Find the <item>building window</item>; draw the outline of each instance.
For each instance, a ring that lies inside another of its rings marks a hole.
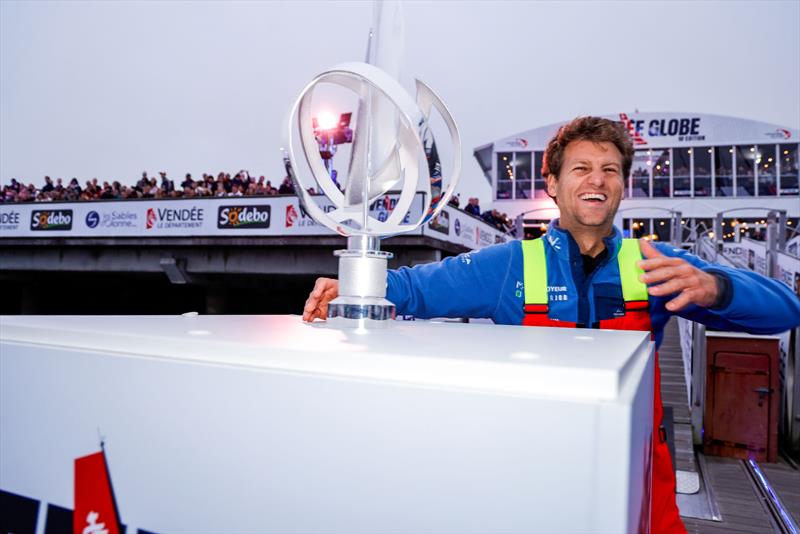
[[[653,164],[653,197],[667,197],[671,196],[670,185],[670,150],[665,148],[660,154],[658,158]]]
[[[777,162],[775,159],[776,145],[758,145],[756,148],[756,157],[755,164],[757,168],[758,182],[758,196],[777,196]]]
[[[531,152],[516,152],[514,155],[514,165],[515,199],[526,199],[531,198],[532,172],[531,168],[532,164]]]
[[[543,152],[535,152],[534,157],[534,166],[533,170],[534,178],[534,198],[548,198],[545,178],[542,174],[543,156]]]
[[[623,230],[627,231],[627,235],[634,238],[639,238],[646,237],[651,235],[650,229],[651,225],[651,219],[625,219],[623,222]]]
[[[513,153],[509,152],[501,152],[497,154],[497,179],[496,198],[499,200],[511,199],[513,190]]]
[[[631,175],[632,184],[631,191],[631,197],[637,198],[642,197],[649,197],[650,193],[651,171],[653,160],[651,151],[635,151],[633,161]]]
[[[756,148],[753,146],[735,146],[736,162],[736,172],[735,176],[736,184],[736,196],[755,196],[755,184],[754,167]]]
[[[524,224],[524,235],[523,239],[535,239],[545,235],[550,221],[546,219],[525,219]]]
[[[657,241],[671,242],[671,219],[653,219],[653,233],[650,238]]]
[[[784,144],[779,146],[780,176],[780,194],[786,196],[798,196],[798,144]]]
[[[711,164],[713,149],[710,147],[697,147],[692,149],[694,181],[694,196],[697,197],[711,196],[712,189]]]
[[[732,164],[734,150],[732,146],[723,146],[721,147],[716,147],[714,151],[714,167],[716,196],[725,196],[727,197],[734,196],[733,185],[733,162]]]
[[[691,181],[690,172],[692,149],[686,148],[674,148],[672,151],[673,155],[673,159],[671,163],[673,171],[673,193],[675,197],[684,197],[691,196]]]

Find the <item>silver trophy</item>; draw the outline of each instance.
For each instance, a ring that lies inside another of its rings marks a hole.
[[[416,80],[416,100],[387,72],[370,63],[353,62],[340,64],[318,75],[302,91],[289,112],[282,151],[285,165],[303,207],[316,221],[347,238],[347,248],[334,252],[339,258],[339,296],[328,305],[329,324],[349,327],[382,326],[395,317],[395,306],[385,298],[387,263],[392,254],[380,250],[380,238],[411,231],[437,215],[446,204],[459,180],[461,165],[461,138],[453,118],[440,98],[423,82]],[[355,93],[359,100],[348,174],[341,187],[333,180],[320,152],[320,144],[315,136],[312,103],[315,90],[322,84],[337,85]],[[429,121],[434,108],[442,118],[449,132],[452,144],[452,164],[446,182],[441,175],[436,147]],[[370,205],[391,191],[400,193],[394,208],[384,221],[370,215]],[[417,220],[404,222],[417,192],[425,193],[422,214]],[[324,194],[333,207],[325,209],[317,202],[324,197],[308,193],[310,189]],[[298,143],[304,157],[305,168],[299,166],[296,156]]]

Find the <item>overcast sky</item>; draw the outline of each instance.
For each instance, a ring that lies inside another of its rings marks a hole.
[[[282,120],[295,95],[319,72],[342,61],[363,60],[372,13],[372,2],[152,2],[21,2],[2,0],[0,6],[0,182],[7,184],[12,176],[40,185],[44,176],[113,179],[132,184],[144,169],[153,174],[165,169],[171,176],[246,169],[279,181],[284,175],[279,153]],[[462,197],[478,195],[487,202],[491,193],[471,153],[473,148],[507,135],[580,115],[633,111],[688,111],[738,116],[800,129],[800,1],[644,2],[406,2],[404,6],[406,32],[404,74],[421,78],[439,93],[457,119],[464,140]]]

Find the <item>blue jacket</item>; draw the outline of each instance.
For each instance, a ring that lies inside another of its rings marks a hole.
[[[444,317],[490,318],[497,324],[521,325],[524,317],[523,252],[519,240],[448,258],[440,262],[395,270],[388,273],[387,298],[396,305],[398,314],[406,314],[421,318]],[[604,240],[610,253],[587,278],[584,274],[582,258],[577,244],[569,233],[559,228],[555,219],[549,226],[545,239],[550,317],[579,324],[586,327],[595,327],[600,320],[609,319],[623,312],[624,305],[616,256],[622,240],[621,232],[614,227],[614,234]],[[685,251],[663,243],[653,243],[663,255],[681,258],[704,271],[722,275],[729,283],[724,301],[715,309],[690,305],[676,314],[719,330],[748,332],[755,334],[770,334],[782,332],[800,325],[800,300],[789,289],[779,282],[749,271],[711,264]],[[660,346],[664,326],[672,314],[664,307],[673,296],[649,298],[649,308],[656,344]]]

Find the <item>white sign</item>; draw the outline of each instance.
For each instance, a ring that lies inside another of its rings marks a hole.
[[[790,288],[800,297],[800,258],[779,252],[777,255],[778,279]]]
[[[749,269],[762,275],[768,276],[766,264],[766,243],[745,238],[740,243],[741,248],[740,257],[741,262]]]
[[[508,235],[487,224],[483,221],[457,209],[447,206],[437,217],[428,222],[422,234],[435,238],[441,239],[473,249],[478,249],[500,243],[504,243],[511,239]]]
[[[716,145],[797,143],[800,132],[777,125],[733,117],[689,112],[683,113],[660,113],[654,112],[632,113],[621,112],[602,116],[608,119],[621,123],[628,132],[636,149],[678,146],[707,146]],[[535,151],[544,150],[548,142],[565,122],[540,127],[494,141],[494,152],[519,151]]]
[[[333,234],[329,230],[310,219],[301,207],[296,197],[226,197],[212,198],[169,200],[141,200],[62,203],[8,204],[0,206],[0,237],[38,237],[67,236],[71,237],[168,236],[272,235],[310,235]],[[396,204],[397,196],[391,194],[373,204],[371,214],[378,219],[387,217]],[[413,202],[407,218],[421,217],[422,194]]]

